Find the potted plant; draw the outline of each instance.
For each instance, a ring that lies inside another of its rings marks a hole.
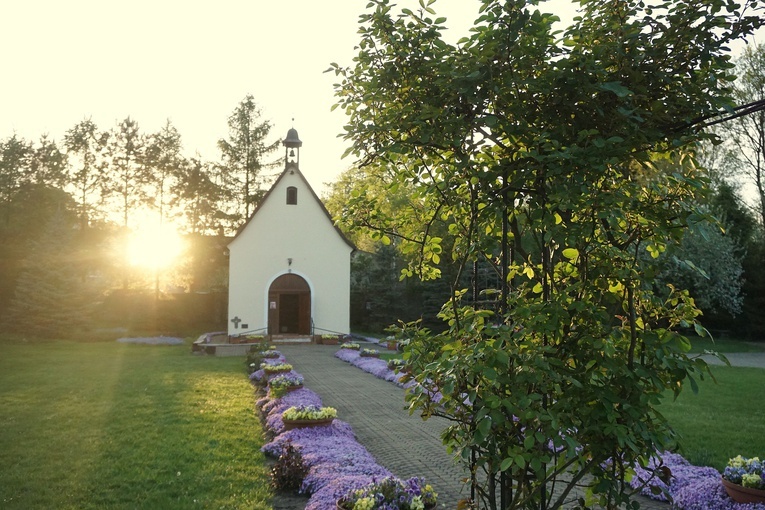
[[[331,334],[324,334],[319,337],[319,343],[323,344],[324,345],[337,345],[339,341],[337,335]]]
[[[379,508],[409,510],[420,510],[434,508],[436,504],[437,494],[429,484],[425,484],[423,480],[417,477],[404,481],[394,477],[387,477],[378,482],[374,482],[362,488],[351,491],[337,502],[337,509],[342,510],[352,510],[358,508],[373,510]]]
[[[395,338],[394,336],[389,336],[385,338],[386,342],[386,346],[388,350],[393,350],[393,351],[397,350],[397,347],[398,343]]]
[[[280,374],[269,380],[268,384],[272,397],[279,398],[283,396],[287,393],[293,391],[303,388],[303,377],[295,374]]]
[[[271,364],[265,363],[261,363],[260,367],[265,373],[267,375],[271,375],[289,372],[293,369],[292,365],[285,363]]]
[[[358,343],[352,342],[346,342],[341,345],[341,348],[346,349],[357,350],[361,349]]]
[[[372,349],[371,349],[366,348],[361,350],[360,355],[362,357],[366,357],[379,358],[379,351]]]
[[[331,407],[321,407],[313,405],[292,406],[282,413],[282,420],[287,431],[295,428],[319,426],[331,424],[334,419],[337,415],[336,409]]]
[[[763,464],[758,457],[750,458],[745,458],[740,455],[729,460],[728,464],[723,473],[722,478],[722,483],[729,496],[735,501],[741,503],[765,503],[765,473],[763,469]]]
[[[281,354],[278,350],[272,349],[268,349],[260,352],[260,353],[263,358],[269,359],[273,359],[278,358]]]
[[[387,366],[390,370],[396,371],[400,371],[404,370],[406,364],[405,360],[398,358],[393,358],[388,361]]]

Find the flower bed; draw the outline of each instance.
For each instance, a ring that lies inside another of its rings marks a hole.
[[[367,450],[356,441],[354,433],[348,424],[336,419],[326,426],[285,430],[284,415],[307,413],[336,415],[335,409],[323,407],[319,395],[307,388],[289,392],[280,397],[273,396],[273,386],[267,395],[257,400],[256,405],[264,415],[267,433],[274,438],[261,449],[264,453],[278,458],[289,443],[299,450],[304,464],[308,469],[300,488],[300,493],[310,495],[305,510],[336,510],[337,501],[374,482],[393,476],[391,472],[379,465]],[[269,385],[281,383],[276,379],[298,377],[302,380],[302,376],[294,372],[284,375],[270,376],[262,369],[250,375],[253,381],[268,380]],[[384,364],[380,359],[368,359]],[[358,357],[359,351],[351,351]]]
[[[421,510],[435,507],[437,495],[430,485],[425,484],[423,480],[415,477],[410,479],[405,482],[393,477],[388,477],[372,483],[361,488],[351,491],[339,500],[337,504],[340,509],[347,510],[383,508],[392,510],[396,509],[405,510]]]
[[[643,495],[656,500],[668,502],[667,494],[673,501],[676,510],[765,510],[765,505],[736,503],[726,493],[721,482],[721,473],[714,468],[693,466],[680,455],[666,452],[651,459],[646,469],[635,465],[636,476],[631,481],[631,487],[640,490]],[[414,380],[405,378],[406,382],[401,382],[402,374],[396,373],[397,367],[390,368],[384,360],[361,357],[359,352],[346,349],[341,349],[335,353],[336,357],[379,378],[391,382],[403,388],[408,388],[417,384]],[[655,472],[661,466],[667,467],[672,472],[667,484]],[[440,393],[434,391],[430,397],[437,403],[440,399]]]
[[[747,504],[737,503],[728,496],[721,482],[721,473],[712,467],[694,466],[679,454],[665,452],[651,458],[646,469],[635,465],[635,475],[630,483],[633,488],[640,489],[642,494],[656,500],[667,501],[671,498],[675,509],[682,510],[765,510],[765,504]],[[656,475],[656,469],[668,469],[669,477],[660,477]]]
[[[341,349],[335,353],[336,357],[351,364],[356,367],[379,378],[393,383],[402,388],[407,389],[419,384],[413,379],[397,372],[397,369],[391,369],[386,361],[377,358],[363,357],[357,351]],[[441,393],[435,389],[426,389],[432,401],[438,403],[442,398]]]

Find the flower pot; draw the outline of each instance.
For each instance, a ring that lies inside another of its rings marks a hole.
[[[298,428],[312,427],[329,425],[333,422],[334,418],[325,418],[327,419],[307,420],[291,420],[283,419],[284,426],[285,430],[290,430]]]
[[[371,358],[379,358],[379,353],[373,353],[375,354],[367,353],[362,353],[361,352],[360,357]]]
[[[336,510],[352,510],[353,507],[346,501],[342,498],[336,501]],[[424,507],[427,510],[431,510],[435,508],[435,505],[428,505]]]
[[[387,344],[387,349],[395,351],[397,348],[397,342],[393,341],[388,341]]]
[[[723,478],[722,479],[722,483],[729,496],[735,501],[739,503],[765,503],[765,490],[749,488],[733,483]]]
[[[303,385],[301,384],[299,385],[289,386],[284,389],[288,392],[290,392],[295,391],[303,388]]]
[[[264,369],[264,373],[269,377],[275,376],[277,375],[289,373],[292,369],[280,369],[282,370],[272,371],[265,371]]]

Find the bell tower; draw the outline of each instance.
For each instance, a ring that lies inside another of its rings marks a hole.
[[[298,136],[298,132],[292,127],[288,132],[286,138],[281,142],[285,148],[285,169],[293,166],[299,169],[300,149],[302,142]]]

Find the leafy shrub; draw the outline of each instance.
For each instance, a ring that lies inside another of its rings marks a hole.
[[[271,471],[272,479],[272,485],[276,490],[288,492],[297,492],[300,488],[303,481],[308,472],[308,468],[305,464],[300,450],[296,447],[289,440],[282,446],[282,451]]]

